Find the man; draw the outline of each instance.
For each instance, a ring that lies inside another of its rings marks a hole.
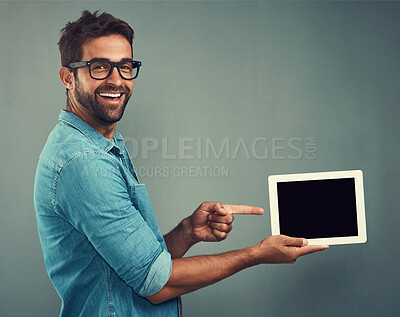
[[[257,244],[243,249],[215,255],[181,258],[189,248],[200,241],[222,241],[232,229],[233,213],[262,214],[263,210],[257,207],[222,204],[218,202],[204,202],[188,217],[182,220],[176,228],[163,237],[159,231],[145,186],[139,183],[132,163],[122,137],[116,130],[116,124],[122,118],[125,107],[133,91],[133,80],[137,77],[141,63],[132,59],[132,47],[133,31],[128,24],[106,13],[99,15],[85,11],[77,21],[68,23],[62,32],[59,44],[62,66],[59,72],[60,78],[67,90],[67,108],[60,113],[59,122],[50,134],[39,159],[36,175],[34,195],[38,227],[46,267],[50,278],[62,300],[61,316],[180,316],[179,296],[214,283],[250,266],[265,263],[294,263],[299,256],[326,249],[328,246],[307,246],[307,240],[282,236],[271,236]]]

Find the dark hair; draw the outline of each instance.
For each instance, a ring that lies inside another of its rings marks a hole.
[[[116,18],[110,14],[105,12],[98,16],[98,10],[93,13],[85,10],[77,21],[67,23],[65,27],[61,31],[61,36],[58,43],[61,56],[61,63],[63,67],[67,67],[72,62],[81,61],[82,55],[82,47],[86,42],[99,37],[115,34],[119,34],[125,37],[129,42],[132,47],[132,40],[133,42],[134,33],[133,29],[126,22]]]

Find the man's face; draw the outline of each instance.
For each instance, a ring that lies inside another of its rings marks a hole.
[[[114,68],[112,74],[107,78],[103,80],[96,80],[90,77],[89,70],[87,67],[78,68],[78,71],[75,82],[75,88],[73,92],[76,100],[83,107],[94,117],[103,122],[112,123],[119,121],[122,117],[127,103],[132,93],[133,85],[133,81],[124,79],[119,75],[118,70]],[[124,59],[132,59],[132,54],[131,47],[127,39],[120,35],[111,35],[94,39],[86,43],[82,47],[83,54],[81,61],[89,61],[95,58],[103,59],[107,59],[113,62],[118,62]],[[116,98],[109,97],[104,93],[121,94],[121,96]]]

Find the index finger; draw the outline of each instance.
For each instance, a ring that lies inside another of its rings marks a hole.
[[[253,206],[243,205],[238,205],[222,204],[225,210],[232,214],[247,214],[262,215],[264,212],[263,208]]]

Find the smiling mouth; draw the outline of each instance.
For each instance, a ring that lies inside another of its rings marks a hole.
[[[109,100],[115,101],[119,101],[123,94],[124,93],[113,93],[99,92],[101,93],[97,93],[103,98]]]

